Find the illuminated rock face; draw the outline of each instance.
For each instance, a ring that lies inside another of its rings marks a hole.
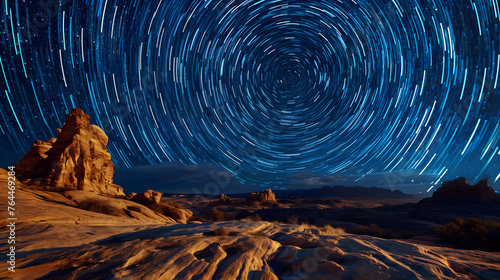
[[[51,138],[48,142],[36,141],[26,155],[16,165],[16,174],[19,180],[23,181],[34,187],[40,187],[50,190],[73,189],[89,191],[117,196],[124,195],[123,190],[120,186],[113,184],[114,165],[111,160],[111,156],[106,147],[108,138],[102,129],[97,126],[90,124],[90,117],[83,110],[76,108],[68,115],[62,129],[58,130],[58,138]]]
[[[452,181],[443,182],[442,186],[433,193],[433,198],[444,198],[467,197],[496,197],[497,195],[491,186],[488,185],[488,179],[482,180],[475,185],[470,185],[467,183],[465,178],[458,178]]]

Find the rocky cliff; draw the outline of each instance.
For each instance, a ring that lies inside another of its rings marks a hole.
[[[116,196],[124,196],[123,190],[120,186],[113,184],[114,165],[111,160],[111,156],[106,147],[109,139],[100,127],[90,124],[90,117],[80,109],[76,108],[68,115],[62,129],[58,130],[58,138],[51,138],[48,142],[36,141],[26,155],[16,165],[16,175],[19,180],[33,187],[39,187],[49,190],[74,189],[106,194]]]

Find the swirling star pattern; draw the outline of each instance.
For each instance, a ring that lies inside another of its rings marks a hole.
[[[123,167],[178,161],[184,164],[212,164],[226,168],[244,183],[277,186],[301,172],[316,176],[355,176],[360,185],[368,174],[404,171],[433,176],[432,188],[443,180],[460,176],[478,179],[488,176],[494,183],[500,178],[500,8],[497,0],[371,0],[310,0],[227,0],[160,1],[132,0],[52,0],[40,2],[3,0],[2,5],[0,127],[2,164],[12,164],[24,154],[35,139],[54,137],[55,127],[61,127],[66,114],[76,107],[82,108],[110,137],[109,149],[116,164]]]

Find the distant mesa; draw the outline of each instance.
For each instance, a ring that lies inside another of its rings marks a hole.
[[[247,202],[272,202],[276,201],[276,199],[275,195],[270,188],[262,192],[258,192],[250,193],[247,198]]]
[[[480,181],[475,185],[469,185],[465,178],[461,177],[451,181],[443,182],[442,186],[435,191],[432,196],[433,199],[461,198],[470,197],[480,197],[484,198],[493,197],[499,197],[488,183],[488,180],[486,179]]]
[[[116,196],[124,196],[123,189],[119,186],[113,183],[114,165],[111,160],[111,156],[106,147],[109,139],[100,127],[89,124],[90,117],[83,110],[76,108],[68,115],[62,129],[58,129],[58,138],[52,138],[45,142],[38,140],[34,143],[30,150],[16,165],[16,175],[18,179],[32,187],[53,190],[75,189]]]

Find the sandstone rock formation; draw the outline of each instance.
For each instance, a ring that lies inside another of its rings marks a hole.
[[[247,200],[249,202],[271,202],[276,201],[275,195],[270,188],[262,192],[258,192],[252,193],[248,195]]]
[[[230,203],[231,199],[231,198],[224,194],[221,194],[220,198],[219,199],[219,203],[221,203],[225,204]]]
[[[154,210],[155,211],[173,219],[178,223],[186,223],[193,214],[191,211],[182,208],[178,206],[171,205],[167,202],[162,202],[161,200],[163,193],[151,190],[148,190],[143,193],[135,194],[136,193],[127,194],[126,198],[128,199],[146,206]]]
[[[126,216],[139,219],[154,219],[162,222],[185,223],[192,216],[192,212],[179,207],[161,203],[162,193],[151,190],[138,194],[132,193],[125,196],[121,187],[113,183],[114,165],[111,160],[111,156],[106,147],[108,139],[104,132],[98,127],[89,123],[90,117],[80,109],[74,109],[67,117],[63,128],[58,131],[58,138],[51,138],[48,142],[36,141],[30,150],[16,166],[16,175],[23,185],[33,189],[54,190],[63,191],[64,195],[73,196],[72,202],[64,202],[80,208],[95,212],[99,212],[119,216]],[[125,198],[133,201],[103,199],[101,194]],[[78,190],[85,191],[81,193],[69,193]],[[75,200],[76,195],[80,198]]]
[[[111,156],[106,147],[108,138],[101,128],[90,124],[90,117],[77,107],[68,115],[62,129],[58,131],[58,138],[51,138],[48,142],[36,141],[28,153],[16,165],[16,175],[19,180],[33,187],[40,187],[50,190],[73,189],[89,191],[116,196],[124,196],[123,190],[120,186],[113,184],[114,165],[111,160]]]
[[[496,197],[497,195],[491,186],[488,185],[488,180],[486,179],[480,181],[475,185],[469,185],[465,178],[461,177],[451,181],[443,182],[442,186],[436,190],[433,194],[432,199],[441,199],[463,197]]]
[[[140,203],[146,205],[153,203],[160,203],[162,195],[162,193],[160,192],[155,191],[151,190],[148,190],[143,193],[136,194],[136,195],[132,197],[132,200]]]
[[[176,222],[181,223],[186,223],[193,214],[191,211],[179,207],[175,207],[170,205],[163,205],[162,209],[163,213],[163,215],[173,218]]]

